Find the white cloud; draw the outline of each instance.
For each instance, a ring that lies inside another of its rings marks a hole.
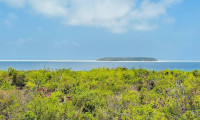
[[[35,11],[46,16],[55,17],[63,17],[67,15],[67,11],[66,2],[67,4],[66,0],[30,0],[29,3]]]
[[[60,18],[62,23],[67,25],[78,26],[89,26],[102,27],[112,31],[113,32],[118,33],[126,31],[127,29],[142,30],[142,31],[147,30],[151,30],[157,28],[157,24],[154,21],[167,14],[166,12],[167,8],[173,4],[182,1],[180,0],[126,0],[1,0],[6,2],[12,5],[16,4],[16,6],[23,6],[27,5],[31,7],[36,13],[44,15],[50,17]],[[17,4],[16,1],[20,1]]]

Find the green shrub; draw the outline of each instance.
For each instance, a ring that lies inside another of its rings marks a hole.
[[[200,91],[200,72],[199,70],[183,72],[185,71],[177,70],[150,71],[143,69],[129,69],[121,67],[121,68],[112,69],[104,68],[93,69],[89,71],[73,71],[68,69],[54,70],[56,71],[42,70],[20,71],[10,68],[6,71],[0,71],[0,119],[8,119],[13,120],[17,119],[28,120],[79,120],[83,119],[88,120],[141,120],[145,119],[150,120],[175,120],[179,119],[186,120],[199,119],[200,113],[200,99],[199,95]]]

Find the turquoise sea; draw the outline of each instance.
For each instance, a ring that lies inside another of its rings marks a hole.
[[[142,68],[150,70],[163,70],[168,69],[173,70],[175,69],[187,71],[198,70],[200,70],[200,62],[175,62],[171,61],[171,62],[166,61],[160,62],[106,62],[88,61],[0,61],[0,70],[6,70],[10,67],[14,68],[18,70],[34,70],[45,69],[49,68],[51,70],[61,69],[64,68],[73,70],[77,71],[86,70],[90,70],[94,68],[104,67],[113,68],[121,67],[132,68]]]

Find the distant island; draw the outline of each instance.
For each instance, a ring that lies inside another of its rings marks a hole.
[[[96,60],[98,61],[157,61],[157,59],[155,58],[141,57],[103,57],[105,58],[100,58]]]

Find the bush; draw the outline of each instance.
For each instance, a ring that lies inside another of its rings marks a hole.
[[[167,120],[171,120],[180,119],[184,120],[193,119],[199,119],[200,113],[200,99],[199,95],[200,91],[200,71],[197,70],[188,72],[177,70],[150,71],[143,69],[129,69],[121,67],[121,68],[112,69],[104,68],[93,69],[89,71],[73,71],[68,69],[54,70],[56,71],[44,70],[18,71],[14,69],[10,68],[6,71],[0,71],[0,119],[9,119],[38,120],[64,120],[68,119],[77,120],[83,119],[88,120],[133,120],[131,119],[139,120],[143,119],[154,120],[160,119]]]

